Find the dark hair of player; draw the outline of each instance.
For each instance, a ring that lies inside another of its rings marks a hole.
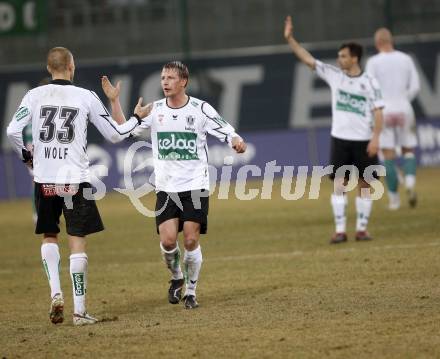
[[[363,52],[363,46],[355,42],[347,42],[349,43],[344,43],[340,46],[339,50],[341,50],[347,48],[348,48],[351,57],[357,57],[359,65],[360,63],[362,58]]]

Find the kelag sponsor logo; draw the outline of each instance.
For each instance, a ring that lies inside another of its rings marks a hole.
[[[26,116],[29,115],[29,111],[28,108],[24,107],[20,107],[15,114],[15,117],[17,121],[19,121]]]
[[[198,160],[197,147],[196,141],[197,139],[197,134],[188,132],[157,132],[158,152],[158,158],[162,160]]]
[[[342,90],[338,90],[337,96],[337,100],[336,109],[342,111],[351,112],[365,116],[366,110],[366,98],[362,96],[351,94]]]
[[[85,294],[85,290],[84,273],[72,273],[74,288],[74,292],[76,296],[81,296]]]

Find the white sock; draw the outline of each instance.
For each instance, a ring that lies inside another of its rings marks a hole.
[[[195,250],[189,251],[185,250],[184,255],[184,260],[183,260],[185,268],[186,288],[184,295],[196,295],[195,290],[196,292],[197,283],[203,259],[200,244]]]
[[[356,209],[357,213],[356,230],[359,231],[366,231],[372,207],[372,200],[368,198],[362,198],[358,196],[357,198],[356,196]]]
[[[415,186],[416,182],[416,177],[415,175],[407,174],[409,175],[405,175],[405,186],[407,190],[413,190]]]
[[[74,313],[79,314],[84,314],[86,311],[86,305],[85,305],[87,286],[87,272],[88,262],[86,253],[79,253],[70,255],[70,272],[72,281],[73,291]]]
[[[398,209],[400,206],[400,196],[398,192],[394,192],[388,191],[389,207],[391,209]]]
[[[60,256],[58,244],[54,243],[44,243],[41,247],[41,254],[43,266],[47,275],[51,291],[51,298],[53,298],[55,294],[59,293],[62,295],[59,272],[60,266]]]
[[[345,233],[346,231],[346,218],[345,209],[348,202],[344,195],[340,195],[332,194],[331,197],[331,205],[332,205],[335,222],[336,228],[336,232],[339,233]]]
[[[164,249],[161,243],[160,242],[160,247],[163,259],[168,268],[171,272],[173,280],[182,279],[183,275],[180,264],[180,260],[181,254],[180,249],[178,243],[176,243],[176,248],[172,249],[173,250],[168,251]]]

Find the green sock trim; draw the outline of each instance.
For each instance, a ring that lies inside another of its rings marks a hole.
[[[384,160],[384,164],[386,171],[386,175],[385,180],[389,191],[393,192],[397,192],[398,186],[398,179],[396,165],[394,160]]]
[[[50,279],[50,274],[49,272],[47,263],[45,259],[42,260],[43,267],[47,276],[47,277],[50,282],[51,277]]]
[[[189,283],[188,282],[188,265],[189,264],[185,263],[184,268],[184,278],[185,282]]]
[[[172,264],[172,268],[175,269],[177,269],[180,265],[180,257],[181,255],[179,250],[177,250],[175,254],[174,259]]]
[[[404,174],[407,175],[415,175],[416,173],[417,162],[415,157],[411,157],[407,158],[405,157],[403,160],[403,166]]]

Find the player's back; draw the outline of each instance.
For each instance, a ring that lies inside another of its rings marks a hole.
[[[35,181],[41,183],[75,183],[89,181],[88,160],[86,151],[87,141],[87,126],[91,103],[91,99],[94,95],[91,91],[71,85],[68,81],[57,80],[53,83],[38,87],[30,91],[26,96],[28,105],[32,115],[32,130],[34,150],[34,169]]]
[[[367,67],[367,71],[377,79],[380,85],[383,97],[385,101],[404,101],[409,100],[409,91],[411,84],[413,73],[413,64],[411,58],[406,54],[400,51],[395,50],[390,52],[382,52],[373,56],[368,60]]]

